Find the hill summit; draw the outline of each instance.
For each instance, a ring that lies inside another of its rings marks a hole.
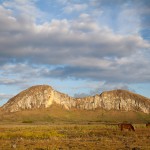
[[[54,104],[57,104],[66,109],[72,109],[72,108],[84,110],[93,110],[101,108],[101,109],[110,110],[131,111],[136,111],[143,112],[149,114],[150,112],[150,99],[134,93],[124,90],[117,90],[107,91],[100,94],[98,94],[94,96],[90,96],[82,98],[74,98],[62,93],[55,90],[50,86],[46,85],[36,85],[38,86],[33,86],[21,92],[15,96],[10,99],[7,103],[2,106],[2,110],[9,112],[15,112],[23,110],[35,109],[40,108],[47,108]]]

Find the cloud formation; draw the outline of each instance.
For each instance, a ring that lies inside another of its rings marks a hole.
[[[146,0],[142,1],[127,1],[119,0],[115,1],[105,0],[97,0],[84,2],[78,1],[57,0],[55,3],[59,6],[63,6],[62,13],[52,17],[48,21],[49,14],[52,13],[56,14],[56,12],[43,12],[36,4],[41,0],[23,1],[19,0],[7,1],[7,0],[0,4],[0,69],[1,67],[0,76],[0,85],[6,85],[13,84],[20,85],[24,83],[30,82],[34,79],[52,78],[63,79],[70,79],[74,80],[81,79],[91,81],[100,81],[111,84],[114,83],[122,87],[127,84],[136,83],[150,83],[150,63],[149,56],[150,44],[143,30],[148,30],[150,19],[146,19],[150,12],[148,8],[150,3]]]
[[[0,93],[0,101],[4,99],[8,99],[14,96],[10,94],[8,94]]]

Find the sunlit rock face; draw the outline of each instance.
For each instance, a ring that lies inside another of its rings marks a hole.
[[[23,91],[14,97],[9,100],[9,101],[1,108],[10,112],[14,112],[27,109],[40,108],[46,108],[50,107],[53,103],[56,103],[62,105],[64,108],[69,109],[73,106],[75,106],[75,102],[74,99],[65,94],[63,94],[52,89],[53,88],[47,85],[40,85],[38,86],[34,86],[24,91]]]
[[[128,91],[122,90],[114,90],[112,91],[104,92],[99,95],[92,96],[76,100],[77,102],[77,108],[90,110],[93,109],[93,110],[97,108],[102,108],[108,110],[113,110],[130,111],[138,111],[146,113],[150,113],[150,99],[144,97],[137,94],[132,93]]]
[[[112,110],[131,111],[138,111],[146,113],[150,113],[150,99],[144,97],[137,94],[132,93],[128,91],[122,90],[115,90],[101,93],[100,95],[91,96],[82,98],[74,98],[67,95],[54,90],[53,88],[47,85],[37,85],[39,86],[34,86],[24,91],[23,91],[14,97],[9,100],[2,108],[4,110],[10,112],[14,112],[28,109],[43,108],[47,108],[51,106],[53,104],[58,104],[62,106],[63,108],[68,109],[74,108],[79,109],[90,110],[94,110],[100,108],[108,110]]]

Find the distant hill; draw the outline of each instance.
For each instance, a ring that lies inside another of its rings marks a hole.
[[[38,85],[29,88],[21,92],[12,98],[5,104],[1,107],[1,110],[7,112],[15,112],[19,111],[28,110],[39,109],[39,108],[43,109],[47,109],[51,107],[51,106],[55,104],[59,106],[61,108],[68,110],[74,109],[79,110],[93,110],[93,111],[98,109],[107,110],[105,111],[110,110],[126,112],[131,111],[136,112],[140,112],[148,114],[150,114],[150,99],[140,95],[124,90],[117,90],[107,91],[100,94],[98,94],[94,96],[90,96],[82,98],[74,98],[67,95],[54,90],[51,86],[45,85]]]

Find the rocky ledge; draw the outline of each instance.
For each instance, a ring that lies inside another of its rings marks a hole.
[[[137,111],[146,113],[150,113],[150,99],[147,98],[137,94],[124,90],[119,90],[107,91],[100,94],[94,96],[90,96],[82,98],[74,98],[67,95],[54,90],[51,86],[45,85],[39,85],[31,87],[28,89],[23,91],[12,98],[5,104],[2,106],[2,110],[9,112],[14,112],[28,109],[41,108],[47,108],[51,106],[53,103],[58,104],[62,106],[63,108],[68,109],[74,108],[79,109],[90,110],[94,110],[98,108],[109,110],[131,111]]]

